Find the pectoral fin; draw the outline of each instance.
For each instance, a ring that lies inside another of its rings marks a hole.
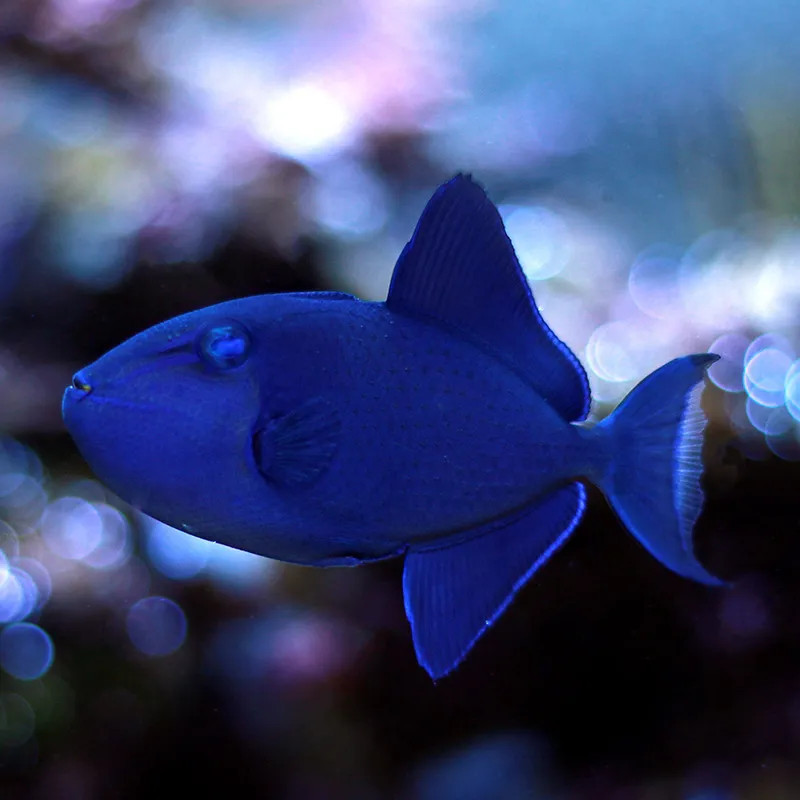
[[[341,425],[337,410],[327,401],[321,398],[314,398],[285,415],[269,418],[255,430],[252,441],[255,463],[262,476],[270,482],[287,487],[299,487],[308,486],[320,478],[329,467],[338,448]]]
[[[458,665],[479,638],[505,609],[519,589],[567,538],[579,521],[585,505],[585,490],[581,484],[573,483],[555,492],[524,513],[505,524],[500,523],[471,539],[437,549],[409,551],[405,564],[403,583],[406,612],[409,619],[418,660],[434,679],[444,676]]]

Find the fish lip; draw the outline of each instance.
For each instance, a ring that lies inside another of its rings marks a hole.
[[[62,399],[62,417],[66,420],[68,415],[72,409],[92,395],[94,391],[94,386],[88,381],[83,373],[79,372],[74,376],[71,384],[66,387]]]
[[[64,403],[70,402],[75,403],[81,402],[88,398],[92,392],[91,388],[84,390],[71,385],[66,388],[64,394]]]
[[[70,396],[77,402],[84,400],[93,392],[94,388],[85,372],[79,371],[72,377],[72,383],[65,389],[65,397]]]
[[[69,409],[74,407],[86,400],[90,396],[91,392],[83,391],[69,385],[65,390],[62,399],[62,415],[67,413]]]

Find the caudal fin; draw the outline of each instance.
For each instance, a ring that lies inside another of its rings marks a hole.
[[[723,583],[704,569],[694,556],[692,535],[694,525],[702,507],[703,493],[699,483],[702,473],[701,451],[705,418],[699,406],[705,369],[719,357],[711,354],[698,354],[675,359],[654,372],[633,389],[611,416],[598,425],[611,439],[611,464],[601,481],[601,487],[618,515],[638,540],[659,560],[677,573],[708,584]]]

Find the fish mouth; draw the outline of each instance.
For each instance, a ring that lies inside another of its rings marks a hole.
[[[79,372],[74,375],[71,384],[66,388],[64,396],[65,398],[69,397],[71,401],[79,402],[85,399],[91,394],[94,388],[92,384],[87,379],[84,374]]]
[[[92,391],[93,387],[88,383],[84,382],[76,377],[73,380],[72,384],[69,388],[75,389],[88,395]]]
[[[76,377],[70,385],[66,387],[62,399],[62,416],[67,422],[73,413],[77,413],[77,408],[91,398],[91,402],[83,407],[102,407],[137,413],[165,413],[169,415],[180,414],[180,410],[167,405],[145,400],[117,397],[103,389],[107,387],[102,386],[100,391],[96,390],[94,385]]]
[[[69,411],[92,394],[94,388],[87,374],[82,370],[74,374],[71,384],[65,389],[62,399],[62,416],[66,421]]]

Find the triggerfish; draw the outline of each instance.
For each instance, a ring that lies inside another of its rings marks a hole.
[[[76,374],[63,399],[63,416],[82,454],[100,479],[124,500],[153,517],[192,534],[283,561],[320,566],[352,565],[404,556],[403,596],[418,660],[434,679],[453,671],[534,572],[565,542],[585,511],[584,479],[598,485],[628,530],[662,563],[681,575],[709,584],[720,583],[693,556],[693,527],[701,509],[701,445],[705,420],[698,402],[705,370],[718,357],[705,353],[676,358],[643,379],[608,418],[592,426],[584,422],[590,407],[589,383],[579,360],[543,321],[496,207],[472,178],[460,174],[435,191],[396,264],[385,302],[369,302],[338,292],[287,293],[237,299],[181,315],[139,333]]]

